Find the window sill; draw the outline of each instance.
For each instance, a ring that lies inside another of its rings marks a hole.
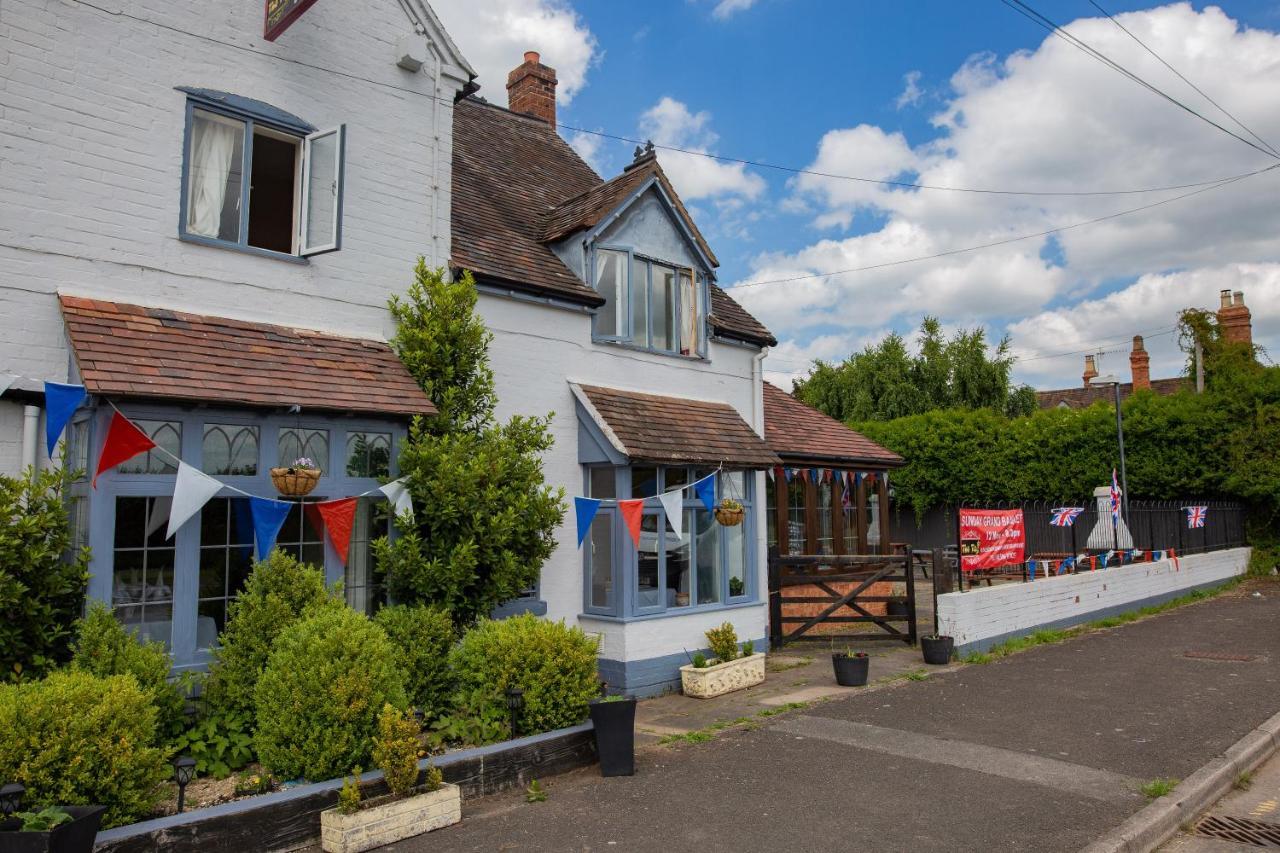
[[[639,614],[630,616],[620,616],[585,612],[579,613],[578,620],[595,620],[614,623],[625,623],[647,621],[680,617],[706,613],[729,611],[763,606],[763,602],[754,599],[736,601],[726,604],[716,604],[665,610],[661,612]]]
[[[609,338],[593,337],[592,341],[596,344],[616,347],[627,350],[691,362],[710,363],[710,358],[702,355],[689,355],[637,345],[624,341]]]
[[[517,599],[502,604],[495,608],[490,615],[491,619],[497,620],[528,613],[537,616],[545,616],[548,608],[546,602],[538,599]]]
[[[243,245],[186,233],[179,233],[178,237],[179,241],[212,248],[221,249],[283,261],[296,264],[306,265],[310,263],[310,258],[269,250],[247,245]]]

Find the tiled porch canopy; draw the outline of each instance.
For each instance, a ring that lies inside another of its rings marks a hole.
[[[436,413],[435,408],[386,342],[342,337],[317,331],[242,321],[60,294],[62,311],[83,384],[89,393],[113,397],[195,401],[268,408],[297,404],[305,410],[409,416]]]

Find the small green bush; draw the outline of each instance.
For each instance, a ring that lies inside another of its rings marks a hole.
[[[361,794],[359,783],[361,768],[356,766],[353,770],[353,777],[343,777],[343,783],[338,796],[337,810],[340,815],[352,815],[360,810]]]
[[[736,632],[731,623],[725,622],[719,627],[708,629],[705,633],[712,654],[721,663],[734,660],[738,655],[738,642]]]
[[[174,751],[192,757],[196,762],[196,773],[202,775],[210,775],[217,779],[226,779],[234,771],[242,769],[254,760],[254,748],[251,720],[236,711],[216,711],[201,718],[179,736],[173,743]]]
[[[422,605],[401,605],[382,608],[375,616],[375,622],[386,631],[396,652],[398,666],[404,674],[407,694],[412,705],[423,712],[427,720],[431,720],[446,712],[452,687],[452,676],[448,664],[448,655],[456,640],[452,620],[449,614],[440,609]]]
[[[152,745],[156,737],[156,710],[131,674],[100,678],[80,670],[61,670],[40,681],[0,687],[0,779],[25,785],[24,803],[29,809],[55,805],[105,805],[104,827],[117,826],[143,818],[152,811],[162,794],[161,784],[171,773],[163,750]]]
[[[256,686],[277,638],[283,631],[301,619],[307,610],[328,601],[322,570],[301,563],[276,548],[266,560],[255,564],[241,592],[229,606],[226,626],[219,638],[219,645],[204,696],[209,707],[241,714],[252,720],[255,713],[254,697]]]
[[[587,715],[589,700],[599,695],[596,661],[597,643],[580,629],[526,614],[499,621],[483,620],[465,634],[450,656],[451,664],[462,691],[489,690],[494,702],[501,703],[504,691],[513,685],[524,689],[524,706],[520,713],[518,730],[520,734],[538,733],[580,723]]]
[[[256,688],[257,707],[255,744],[261,763],[282,779],[306,778],[313,781],[335,778],[355,765],[367,766],[378,714],[386,702],[401,710],[407,707],[403,676],[395,665],[396,655],[384,631],[361,614],[343,606],[320,608],[280,634]]]
[[[441,715],[432,723],[427,736],[430,745],[439,750],[456,745],[472,747],[496,743],[507,738],[510,733],[510,715],[501,691],[489,688],[476,688],[458,692],[451,698],[451,709],[448,713]]]
[[[143,641],[128,630],[115,618],[109,607],[97,600],[90,604],[85,617],[77,623],[77,634],[71,666],[99,677],[127,674],[133,675],[139,685],[149,696],[157,711],[157,734],[160,744],[167,744],[182,733],[184,725],[185,696],[179,686],[168,679],[173,659],[162,642]]]
[[[404,796],[416,785],[418,772],[417,765],[419,749],[419,729],[415,722],[403,712],[386,703],[378,717],[378,730],[374,737],[373,758],[376,765],[383,773],[387,786],[393,795]]]

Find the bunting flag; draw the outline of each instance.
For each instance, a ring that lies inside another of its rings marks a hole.
[[[636,547],[640,548],[641,525],[643,514],[644,499],[631,499],[629,500],[619,500],[618,505],[624,522]]]
[[[889,487],[889,471],[884,471],[881,475],[882,480],[887,491]]]
[[[411,497],[408,491],[406,479],[400,478],[379,487],[378,491],[382,492],[393,505],[397,517],[407,514],[411,521],[414,516],[414,512]]]
[[[1068,557],[1062,561],[1059,565],[1057,573],[1060,575],[1075,565],[1075,557]]]
[[[46,434],[48,454],[52,460],[55,447],[71,417],[86,397],[86,389],[81,385],[74,385],[50,382],[44,382],[44,389],[46,408]]]
[[[91,484],[96,490],[96,483],[99,475],[113,467],[155,447],[155,442],[131,421],[120,413],[116,411],[112,417],[100,455],[98,465]]]
[[[204,505],[222,489],[221,482],[205,474],[194,467],[179,461],[175,481],[174,492],[171,502],[166,539],[172,539],[178,530],[193,516],[202,509]]]
[[[1033,558],[1032,560],[1028,561],[1029,569],[1029,580],[1034,581],[1036,573],[1036,562]]]
[[[294,504],[289,502],[250,496],[249,501],[254,529],[257,561],[262,561],[266,559],[275,543],[277,536]]]
[[[161,528],[166,526],[171,513],[172,505],[172,498],[167,496],[156,496],[150,500],[145,527],[144,538],[148,539]]]
[[[818,485],[821,478],[821,470],[816,468],[811,468],[809,471],[809,476],[814,485]]]
[[[852,511],[855,507],[853,499],[853,490],[843,476],[841,477],[842,485],[842,507],[845,512]]]
[[[0,397],[16,382],[19,377],[11,374],[0,374]]]
[[[1162,561],[1165,557],[1165,551],[1152,551],[1152,558],[1153,562],[1157,562]]]
[[[821,474],[821,479],[823,483],[829,483],[832,478],[832,473],[831,469],[822,469]]]
[[[715,484],[716,478],[715,474],[711,474],[697,481],[693,485],[694,489],[697,496],[702,502],[708,512],[713,512],[716,507],[716,489]]]
[[[1108,566],[1110,560],[1116,552],[1112,550],[1108,550],[1101,558],[1102,563],[1102,567],[1105,568]]]
[[[1096,556],[1090,556],[1089,559],[1090,567],[1090,571],[1096,571],[1097,567],[1097,560]]]
[[[769,468],[766,472],[769,480],[772,481],[777,481],[777,468]]]
[[[313,504],[322,518],[330,540],[344,566],[346,565],[358,502],[356,496],[320,502]]]
[[[664,508],[668,522],[673,530],[677,540],[682,539],[683,503],[683,490],[672,490],[661,494],[659,498]]]
[[[1175,567],[1175,571],[1180,571],[1180,566],[1178,558],[1175,549],[1172,548],[1167,551],[1168,555],[1173,562]]]
[[[583,497],[574,497],[577,528],[578,547],[581,547],[601,504],[601,500]]]

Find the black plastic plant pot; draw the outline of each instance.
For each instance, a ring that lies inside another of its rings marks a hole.
[[[607,700],[599,699],[590,701],[590,717],[593,724],[601,774],[605,777],[634,775],[634,724],[636,700],[633,696],[620,699]]]
[[[849,687],[863,686],[867,683],[869,668],[869,657],[852,657],[842,653],[836,653],[832,655],[835,678],[838,685]]]
[[[940,636],[936,637],[924,637],[920,639],[924,662],[930,665],[945,665],[950,663],[954,648],[954,639],[949,636]]]
[[[910,610],[906,601],[889,601],[887,607],[886,615],[893,617],[905,617],[910,615]]]
[[[8,853],[92,853],[105,806],[68,806],[64,809],[72,816],[72,820],[46,832],[22,832],[16,830],[22,823],[12,819],[0,823],[0,849]]]

